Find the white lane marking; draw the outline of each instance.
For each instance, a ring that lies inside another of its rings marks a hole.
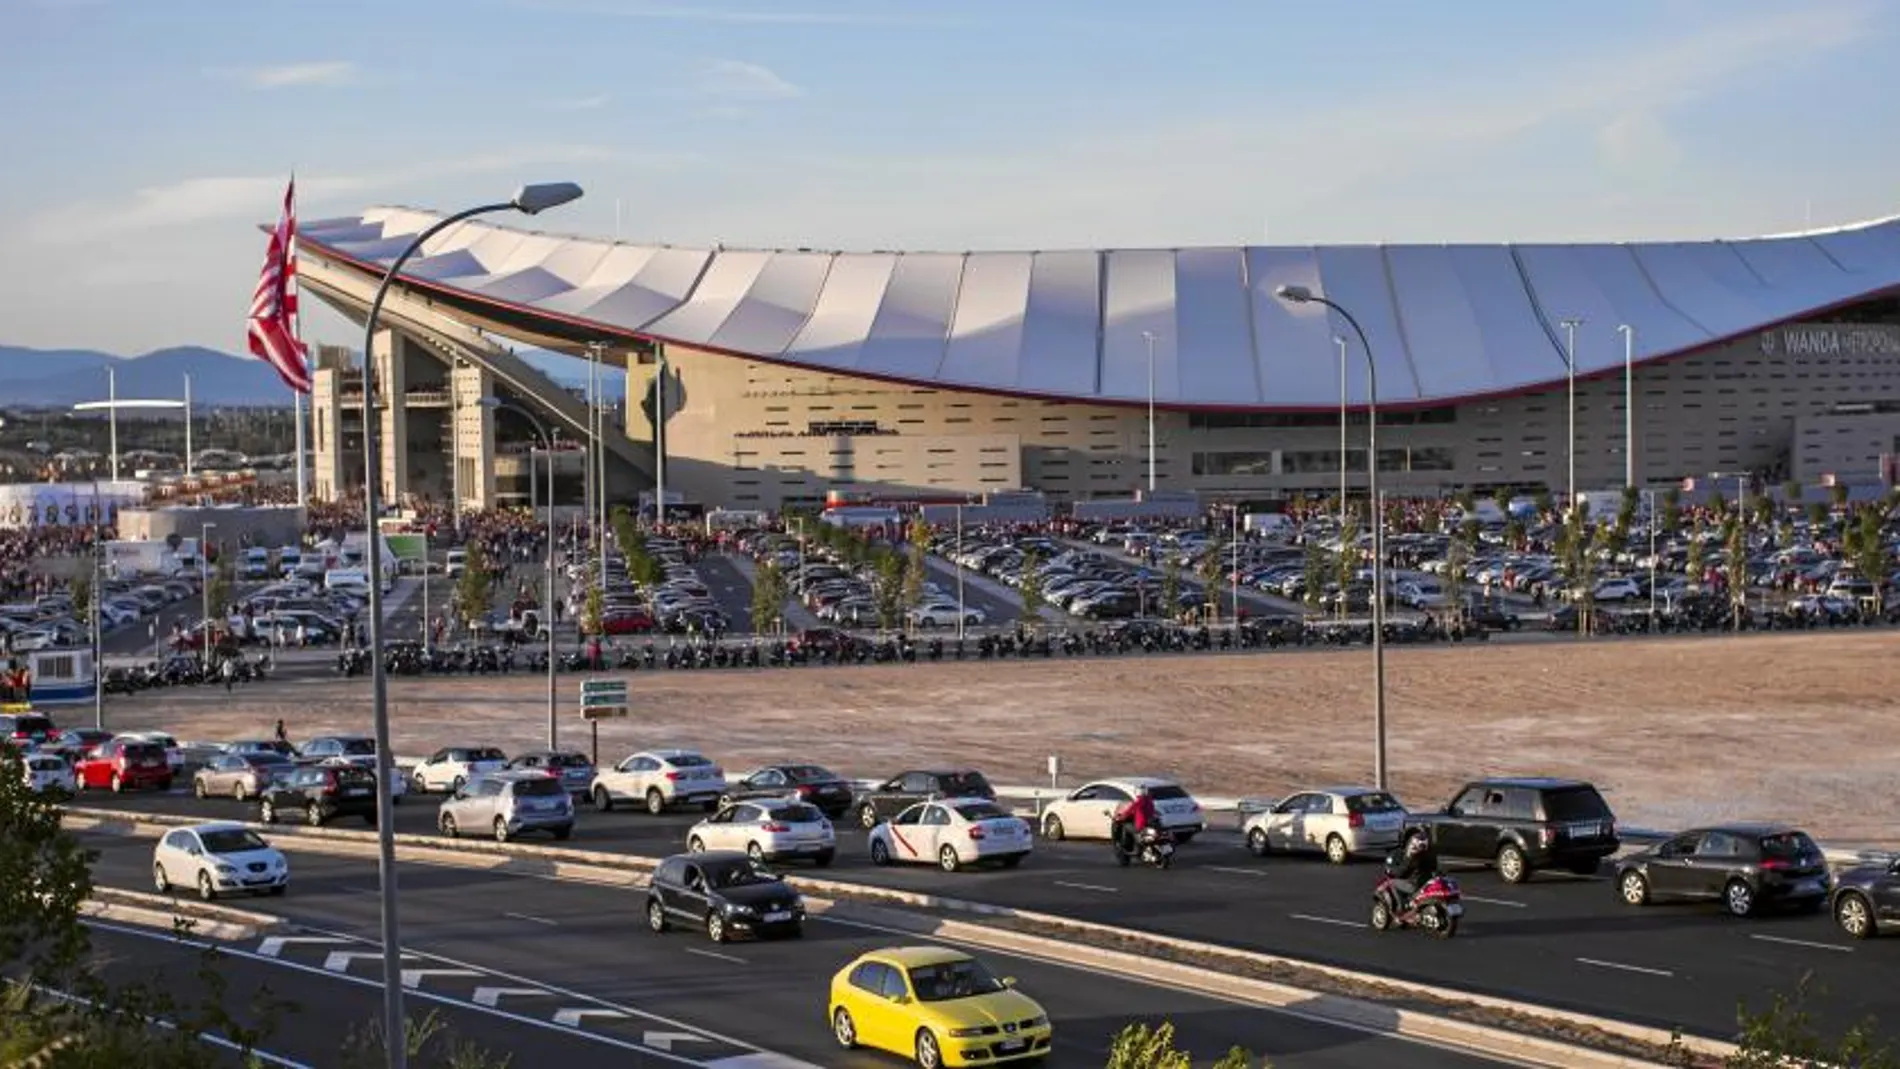
[[[478,987],[471,998],[476,1004],[492,1008],[496,1006],[501,998],[510,996],[521,997],[550,996],[549,992],[536,988]]]
[[[529,922],[546,926],[558,926],[559,922],[552,920],[531,915],[511,912],[505,912],[501,915],[505,917]]]
[[[705,1069],[821,1069],[814,1064],[776,1053],[751,1053],[718,1059],[704,1063]]]
[[[1760,934],[1751,934],[1750,938],[1766,942],[1839,952],[1853,952],[1855,948],[1851,947],[1777,936]]]
[[[561,1009],[554,1015],[553,1020],[555,1024],[570,1028],[578,1028],[584,1018],[624,1019],[627,1015],[615,1010],[579,1007]]]
[[[696,1034],[680,1032],[664,1032],[646,1031],[641,1034],[644,1045],[670,1052],[675,1042],[710,1042],[703,1037]]]
[[[328,972],[348,972],[352,962],[356,960],[369,960],[380,961],[382,956],[380,952],[361,952],[335,951],[328,954],[323,967]],[[414,955],[402,954],[402,958],[412,958]]]
[[[1119,889],[1114,887],[1084,883],[1056,880],[1054,885],[1075,889],[1106,893],[1118,893]]]
[[[331,937],[267,937],[259,945],[256,953],[273,958],[279,957],[283,948],[290,944],[323,944],[336,945],[345,943],[345,940]]]
[[[547,1020],[476,1005],[457,999],[419,990],[405,996],[456,1008],[463,1008],[523,1025],[639,1053],[678,1065],[697,1067],[703,1064],[683,1056],[655,1050],[633,1042],[598,1033],[562,1027]],[[380,990],[382,985],[379,981],[323,970],[278,958],[268,958],[249,952],[210,942],[180,937],[176,934],[92,921],[84,921],[87,927],[140,938],[163,941],[171,945],[207,949],[215,947],[227,956],[272,964],[286,969],[330,978],[337,981]],[[732,1041],[737,1046],[749,1048],[749,1044]]]
[[[1268,871],[1264,869],[1251,869],[1235,867],[1215,866],[1204,866],[1202,870],[1230,874],[1258,877],[1268,876]]]
[[[472,970],[458,969],[402,969],[401,974],[401,983],[403,987],[412,989],[420,986],[423,979],[430,977],[456,977],[481,976]]]
[[[1528,903],[1506,900],[1489,898],[1465,894],[1460,896],[1463,900],[1491,905],[1515,908],[1528,908]]]
[[[705,957],[743,965],[748,963],[744,959],[734,956],[692,947],[686,947],[685,952]]]
[[[194,1035],[199,1040],[236,1053],[242,1053],[248,1058],[284,1069],[315,1069],[314,1066],[253,1047],[247,1048],[221,1035],[207,1032],[199,1032]],[[30,989],[53,998],[89,1007],[98,1007],[96,1002],[73,993],[37,984],[29,985]],[[152,1025],[170,1031],[180,1030],[177,1023],[163,1018],[145,1016],[143,1020]]]
[[[1580,963],[1593,966],[1662,977],[1671,977],[1675,975],[1672,971],[1656,969],[1583,957],[1579,957],[1574,960]]]
[[[1345,927],[1360,928],[1364,927],[1363,922],[1341,920],[1341,919],[1317,916],[1299,913],[1288,914],[1293,919]]]

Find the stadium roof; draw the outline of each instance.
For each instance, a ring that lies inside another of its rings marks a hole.
[[[837,374],[1066,400],[1145,404],[1150,389],[1146,332],[1154,336],[1154,397],[1164,406],[1219,409],[1311,409],[1339,404],[1337,338],[1351,329],[1321,304],[1290,306],[1273,296],[1280,284],[1304,285],[1350,309],[1366,331],[1376,360],[1381,403],[1421,405],[1524,391],[1564,380],[1564,317],[1578,317],[1578,375],[1621,369],[1625,349],[1617,325],[1633,325],[1638,361],[1682,354],[1865,299],[1900,292],[1900,217],[1843,228],[1745,240],[1614,244],[1387,245],[1014,252],[844,252],[655,246],[546,234],[470,221],[437,237],[404,270],[411,285],[558,338],[617,337],[660,341]],[[300,236],[305,245],[356,267],[381,269],[439,213],[385,206],[351,217],[306,223]],[[1353,401],[1365,400],[1363,358],[1353,352]]]

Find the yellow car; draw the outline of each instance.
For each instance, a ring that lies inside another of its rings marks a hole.
[[[836,1041],[846,1049],[863,1046],[911,1056],[924,1069],[1042,1060],[1052,1051],[1052,1029],[1048,1016],[1035,1001],[1015,990],[1013,979],[997,979],[983,964],[965,953],[940,947],[918,946],[882,949],[865,953],[835,974],[830,987],[830,1023]]]

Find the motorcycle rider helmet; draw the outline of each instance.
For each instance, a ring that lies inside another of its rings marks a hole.
[[[1429,844],[1426,836],[1422,834],[1416,834],[1408,837],[1405,846],[1405,853],[1408,858],[1422,853],[1427,849]]]

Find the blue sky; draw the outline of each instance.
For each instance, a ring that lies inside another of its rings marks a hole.
[[[242,318],[285,175],[298,171],[305,219],[388,202],[451,207],[504,195],[521,181],[573,178],[589,197],[536,223],[548,229],[612,235],[634,240],[860,248],[978,248],[1394,241],[1593,240],[1742,235],[1848,222],[1900,211],[1900,5],[1882,0],[1603,0],[1589,5],[1472,0],[1459,4],[1371,0],[1154,3],[1052,0],[655,0],[0,0],[0,145],[0,342],[135,352],[185,342],[242,351]],[[312,312],[308,331],[316,340],[351,340],[340,318]]]

